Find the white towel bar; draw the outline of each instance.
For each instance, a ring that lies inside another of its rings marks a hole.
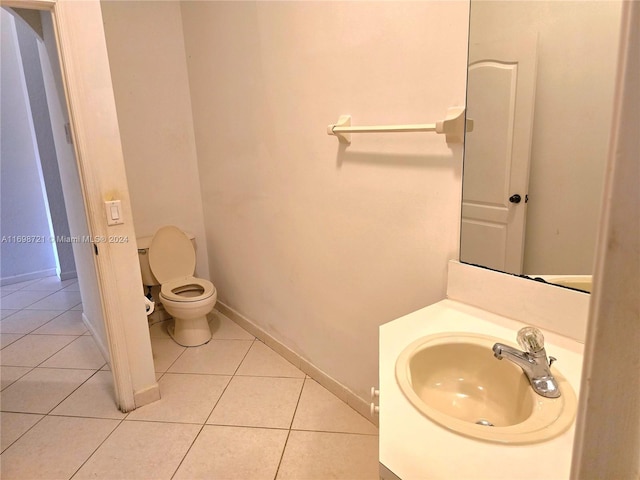
[[[336,124],[328,125],[326,134],[338,137],[339,142],[347,145],[351,143],[351,133],[418,132],[435,132],[441,134],[445,134],[447,143],[462,143],[464,139],[465,111],[465,107],[452,107],[447,110],[447,115],[445,119],[434,124],[395,125],[385,126],[361,126],[351,127],[351,115],[344,115],[340,116]],[[466,120],[467,131],[473,131],[473,120]]]

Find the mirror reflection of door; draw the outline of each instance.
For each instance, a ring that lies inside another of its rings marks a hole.
[[[514,40],[473,45],[470,50],[467,101],[467,118],[474,120],[474,130],[466,134],[461,232],[461,261],[521,275],[523,267],[528,185],[535,90],[536,56],[536,37],[524,37]]]
[[[528,187],[528,202],[523,210],[524,246],[523,261],[515,260],[511,266],[509,249],[520,242],[513,241],[509,225],[503,227],[493,218],[499,213],[514,212],[524,204],[511,205],[504,202],[516,193],[526,199],[506,178],[495,173],[494,167],[480,167],[480,161],[473,154],[482,148],[476,145],[487,122],[480,117],[478,102],[497,108],[489,99],[494,94],[488,85],[475,86],[478,71],[470,72],[467,102],[469,118],[475,120],[475,130],[466,137],[464,177],[464,218],[462,226],[461,260],[499,270],[523,274],[574,288],[588,291],[594,264],[596,239],[603,195],[604,177],[611,125],[618,49],[623,1],[564,2],[555,0],[515,1],[471,0],[469,56],[475,71],[486,60],[502,65],[503,71],[514,62],[519,63],[511,73],[517,77],[514,113],[518,110],[520,83],[524,57],[515,55],[501,56],[488,48],[503,48],[490,42],[501,41],[514,48],[522,37],[536,37],[534,100]],[[477,196],[467,174],[475,170],[483,173],[482,182],[489,184],[495,178],[499,182],[490,200]],[[487,146],[501,148],[500,135],[488,129]],[[493,213],[494,217],[476,216],[477,211]],[[499,103],[505,101],[501,92]]]

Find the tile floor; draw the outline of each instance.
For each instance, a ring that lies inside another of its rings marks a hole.
[[[210,318],[214,338],[205,346],[187,349],[176,344],[166,333],[166,321],[153,325],[150,330],[155,363],[162,399],[124,415],[116,409],[113,399],[111,373],[82,322],[80,298],[76,281],[61,282],[55,277],[2,287],[0,334],[1,426],[0,476],[4,479],[224,479],[378,479],[378,435],[373,425],[309,377],[223,315],[214,311]]]

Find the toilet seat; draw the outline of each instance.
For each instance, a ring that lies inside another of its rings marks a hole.
[[[191,276],[179,278],[171,280],[162,284],[160,294],[163,299],[175,302],[179,302],[190,303],[204,300],[212,296],[216,291],[214,285],[209,281],[205,279],[201,279]],[[193,291],[195,289],[200,289],[203,291],[198,295],[185,295],[184,293]],[[196,287],[191,289],[187,287]]]

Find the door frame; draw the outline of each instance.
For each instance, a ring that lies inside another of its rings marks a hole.
[[[64,88],[74,142],[75,155],[88,226],[96,254],[93,256],[98,285],[117,404],[120,411],[127,412],[159,398],[159,391],[155,376],[147,321],[127,182],[99,0],[3,0],[1,6],[49,11],[52,16]],[[108,227],[104,201],[121,200],[123,224]]]

